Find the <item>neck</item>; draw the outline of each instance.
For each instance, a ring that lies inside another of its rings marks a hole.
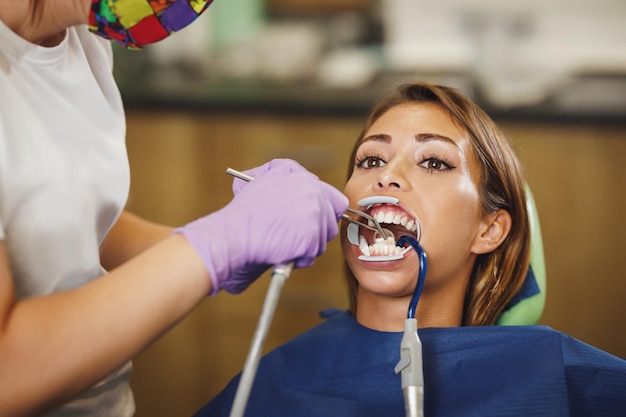
[[[66,29],[76,24],[87,23],[89,12],[90,0],[0,0],[0,19],[17,34],[30,42],[44,46],[53,46],[59,43],[64,37]]]
[[[391,298],[359,290],[357,296],[356,320],[362,325],[375,330],[396,332],[404,330],[404,321],[407,317],[411,296]],[[465,294],[464,288],[458,288],[456,292],[450,288],[440,289],[435,292],[429,291],[425,288],[417,305],[416,316],[419,328],[432,327],[457,327],[462,325],[463,310]]]
[[[404,325],[404,321],[407,317],[407,312],[410,300],[410,297],[389,298],[363,291],[359,289],[357,296],[357,301],[356,320],[362,325],[369,328],[380,331],[388,331],[393,332],[398,331],[402,331]]]

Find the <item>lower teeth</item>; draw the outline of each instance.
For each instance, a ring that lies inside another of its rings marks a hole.
[[[366,260],[377,260],[376,258],[383,260],[390,257],[395,257],[399,260],[408,249],[396,246],[396,242],[395,237],[391,231],[387,229],[383,229],[383,232],[388,236],[384,238],[378,233],[376,233],[373,244],[369,245],[365,238],[358,233],[359,228],[355,225],[351,224],[348,227],[348,238],[349,242],[355,245],[358,245],[363,257],[370,258]]]
[[[372,245],[368,245],[364,237],[360,237],[359,247],[364,256],[397,256],[401,255],[404,249],[400,247],[396,246],[396,242],[394,237],[390,236],[385,239],[380,237],[375,239],[374,243]]]

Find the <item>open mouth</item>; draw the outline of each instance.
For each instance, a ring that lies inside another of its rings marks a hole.
[[[410,246],[402,247],[395,244],[401,236],[409,235],[415,237],[418,242],[420,238],[420,228],[419,221],[400,208],[398,199],[382,196],[373,196],[358,202],[365,212],[377,220],[385,233],[385,236],[381,236],[380,232],[374,232],[354,224],[350,224],[347,229],[348,241],[352,244],[358,246],[361,252],[359,259],[366,261],[389,261],[402,259],[406,253],[412,250]],[[368,223],[373,226],[371,219]]]

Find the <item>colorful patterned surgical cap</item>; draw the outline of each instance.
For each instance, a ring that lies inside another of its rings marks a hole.
[[[107,39],[115,40],[125,47],[132,49],[140,49],[145,45],[159,41],[182,29],[191,23],[211,4],[213,0],[92,0],[89,18],[89,27],[91,31]]]

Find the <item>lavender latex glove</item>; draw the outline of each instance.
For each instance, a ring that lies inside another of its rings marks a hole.
[[[304,167],[294,160],[288,159],[274,159],[262,165],[242,172],[254,178],[265,176],[273,176],[282,175],[295,172],[305,172],[317,180],[318,177],[304,168]],[[236,195],[246,186],[247,182],[237,178],[233,181],[232,188],[234,195]]]
[[[311,265],[317,257],[325,251],[327,242],[338,234],[338,219],[348,206],[348,199],[335,188],[321,181],[306,170],[286,174],[261,176],[249,183],[223,208],[173,231],[183,235],[199,253],[212,279],[214,296],[221,288],[230,293],[240,293],[271,266],[294,261],[294,268],[301,268]]]

